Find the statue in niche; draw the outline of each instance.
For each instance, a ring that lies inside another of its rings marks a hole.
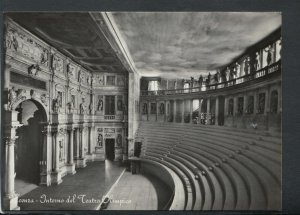
[[[103,101],[102,96],[99,96],[98,99],[97,110],[99,111],[103,111]]]
[[[47,95],[46,94],[42,94],[40,97],[41,102],[46,106],[47,106]]]
[[[122,106],[123,106],[122,102],[123,103],[121,99],[118,99],[117,104],[117,109],[118,111],[122,111],[123,110]]]
[[[9,91],[8,96],[8,100],[11,104],[13,100],[16,99],[17,95],[16,91],[14,87],[12,87]]]
[[[97,139],[97,145],[98,147],[102,147],[103,145],[103,141],[102,143],[103,138],[102,134],[99,133]]]
[[[59,161],[63,161],[63,149],[64,147],[63,140],[60,140],[59,143]]]
[[[120,148],[122,147],[122,136],[123,135],[119,134],[117,136],[116,144],[117,142],[117,147]]]
[[[117,79],[117,85],[120,86],[124,86],[124,76],[119,76]]]
[[[10,29],[7,33],[7,36],[6,47],[10,49],[14,49],[16,52],[19,46],[17,39],[17,35],[16,31],[14,31]]]
[[[83,83],[84,79],[84,75],[85,76],[83,71],[80,71],[79,78],[79,83]]]
[[[89,74],[87,77],[87,84],[91,84],[91,76]]]
[[[164,103],[161,103],[160,106],[160,115],[163,115],[165,111],[165,107]]]
[[[68,73],[68,77],[70,78],[74,78],[75,76],[75,68],[70,64],[68,64],[67,69]]]
[[[59,103],[59,96],[57,96],[57,97],[53,99],[53,111],[54,113],[58,113],[59,111],[59,106],[60,108]]]
[[[80,107],[80,114],[84,114],[85,112],[86,107],[85,104],[85,100],[86,99],[82,98],[82,104],[81,102],[79,109]]]
[[[93,112],[93,108],[94,110],[93,105],[93,104],[92,101],[89,105],[89,110],[91,115]]]
[[[53,55],[52,62],[52,66],[53,70],[58,72],[62,72],[63,68],[63,63],[62,59],[58,58],[57,56]]]
[[[99,85],[104,85],[104,77],[100,75],[97,76],[97,77]]]
[[[28,67],[28,74],[34,76],[36,76],[38,72],[39,70],[40,72],[40,68],[38,64],[34,64],[36,65],[32,65]]]
[[[40,63],[43,64],[47,63],[48,61],[48,50],[44,49],[43,49],[40,55]]]
[[[127,106],[124,102],[123,107],[123,114],[127,114]]]

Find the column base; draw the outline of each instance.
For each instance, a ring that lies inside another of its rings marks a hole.
[[[72,164],[68,164],[66,165],[67,173],[70,174],[74,175],[76,172],[75,168],[75,164],[73,162]]]
[[[17,193],[13,193],[13,194],[6,196],[4,196],[3,201],[3,206],[4,210],[11,210],[9,211],[14,210],[20,210],[20,207],[18,205],[18,199],[19,195]]]
[[[76,161],[76,168],[83,168],[87,166],[86,163],[86,158],[78,158]]]
[[[105,160],[105,156],[104,153],[96,153],[95,156],[94,161],[104,161]]]
[[[39,185],[42,186],[50,186],[51,184],[51,173],[49,172],[45,172],[47,173],[41,173],[40,176],[40,181],[41,181]]]
[[[51,173],[52,184],[58,185],[62,183],[62,178],[61,180],[62,175],[61,177],[61,171],[56,171]]]
[[[92,153],[90,153],[86,154],[87,163],[88,162],[93,162],[95,159],[96,155]]]

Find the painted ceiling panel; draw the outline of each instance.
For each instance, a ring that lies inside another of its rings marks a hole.
[[[254,44],[268,35],[281,26],[281,14],[273,12],[265,12],[261,13],[255,12],[163,12],[140,12],[136,13],[128,12],[114,12],[112,14],[116,24],[128,48],[137,69],[144,76],[189,77],[195,75],[205,74],[215,71],[217,68],[225,65],[244,52],[246,48]]]

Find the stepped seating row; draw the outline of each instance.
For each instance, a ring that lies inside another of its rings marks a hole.
[[[251,144],[252,142],[247,139],[248,135],[244,135],[245,132],[231,130],[229,135],[221,129],[206,129],[205,132],[193,125],[189,125],[179,126],[175,124],[165,123],[148,123],[142,122],[136,135],[143,139],[142,152],[142,157],[146,159],[153,159],[173,169],[180,177],[185,187],[186,205],[186,210],[253,210],[278,210],[281,206],[281,145],[279,137],[263,136],[263,133],[259,133],[253,134],[255,138],[259,139],[259,144]],[[266,147],[261,147],[258,145],[270,145]],[[276,149],[269,146],[280,146]],[[236,136],[240,138],[240,142],[236,140]]]

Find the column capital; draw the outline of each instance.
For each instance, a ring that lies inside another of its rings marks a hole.
[[[16,137],[5,137],[3,138],[5,142],[5,145],[10,146],[10,145],[14,145],[16,140],[18,139],[18,136],[14,136]]]

